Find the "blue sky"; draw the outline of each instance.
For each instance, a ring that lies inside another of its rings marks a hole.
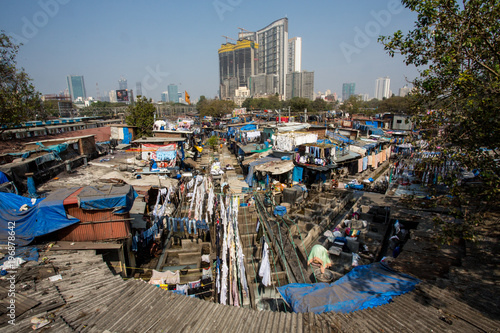
[[[415,68],[405,66],[401,57],[390,58],[377,41],[377,35],[389,35],[399,29],[406,33],[413,25],[415,15],[403,7],[398,0],[310,1],[216,0],[200,1],[148,1],[42,0],[38,1],[16,0],[1,0],[0,29],[23,43],[18,56],[18,64],[23,67],[33,79],[36,87],[42,93],[56,93],[67,88],[66,76],[70,74],[84,75],[88,95],[96,97],[96,82],[101,92],[118,88],[118,80],[122,76],[128,80],[129,89],[135,89],[135,82],[142,81],[144,95],[157,100],[170,83],[178,84],[180,91],[187,90],[193,99],[203,95],[210,98],[218,93],[218,49],[225,40],[221,35],[237,38],[238,27],[255,31],[282,17],[289,17],[289,37],[302,36],[302,69],[315,72],[315,91],[331,90],[341,96],[342,82],[356,82],[356,93],[367,93],[373,98],[376,78],[384,76],[391,77],[391,89],[396,95],[405,82],[413,79],[419,74]]]

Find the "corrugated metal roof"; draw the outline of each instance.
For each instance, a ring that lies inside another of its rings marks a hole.
[[[269,332],[454,332],[496,332],[500,326],[499,322],[485,317],[471,307],[458,300],[449,292],[429,284],[420,284],[414,291],[398,297],[390,304],[347,314],[331,313],[316,314],[261,311],[222,305],[175,294],[138,280],[123,281],[120,277],[112,274],[100,256],[96,256],[93,251],[52,251],[45,255],[62,276],[61,280],[52,283],[46,279],[34,282],[36,286],[22,293],[40,304],[16,319],[16,326],[0,325],[0,332],[10,332],[31,331],[30,318],[38,316],[55,309],[56,319],[44,329],[48,332],[102,332],[107,330],[111,332]],[[32,265],[30,269],[42,269],[43,265]]]

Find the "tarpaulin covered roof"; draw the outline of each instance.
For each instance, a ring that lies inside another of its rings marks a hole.
[[[420,281],[408,275],[397,272],[393,270],[384,263],[373,263],[373,264],[355,267],[353,270],[340,279],[330,284],[325,283],[307,284],[294,283],[279,287],[278,290],[285,300],[292,308],[294,312],[301,313],[312,312],[317,314],[332,311],[336,312],[347,313],[368,308],[376,307],[390,302],[394,296],[398,296],[413,290]]]
[[[114,213],[126,213],[130,210],[136,197],[138,196],[133,187],[127,184],[122,185],[114,185],[92,186],[84,187],[78,195],[79,206],[83,209],[95,210],[115,209]]]
[[[247,125],[246,125],[240,128],[241,131],[248,131],[255,130],[257,129],[257,125],[255,124],[249,124]]]
[[[38,199],[32,199],[9,193],[0,193],[0,243],[8,243],[10,235],[11,237],[14,230],[15,243],[22,246],[30,243],[35,237],[44,235],[66,227],[80,221],[75,218],[68,218],[63,205],[63,200],[77,190],[77,188],[62,189],[52,192],[46,198]],[[23,205],[27,205],[27,210],[19,211]]]
[[[280,158],[270,157],[265,157],[260,159],[253,161],[249,164],[249,170],[247,176],[245,180],[249,186],[252,186],[253,175],[255,166],[259,165],[273,161],[277,162],[282,160]]]

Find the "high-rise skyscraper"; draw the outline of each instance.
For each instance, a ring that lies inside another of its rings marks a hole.
[[[170,84],[169,86],[168,84],[168,97],[170,102],[179,103],[178,88],[178,86],[174,84]]]
[[[232,43],[223,44],[219,50],[220,86],[220,95],[221,99],[230,99],[234,97],[234,91],[238,88],[244,86],[251,89],[251,78],[254,76],[270,75],[269,80],[260,76],[258,80],[262,82],[268,82],[277,78],[276,91],[267,91],[263,94],[272,94],[276,93],[283,95],[285,91],[286,76],[288,68],[288,18],[283,18],[274,22],[262,29],[254,32],[243,29],[238,35],[238,41],[236,44]],[[241,56],[236,55],[240,47],[244,49]],[[234,54],[223,54],[230,51]],[[231,65],[231,59],[234,59],[232,66]]]
[[[314,93],[314,72],[303,71],[301,72],[294,72],[287,74],[286,83],[286,99],[290,99],[294,97],[303,97],[313,101]]]
[[[301,37],[295,37],[288,40],[288,73],[296,72],[300,72],[301,70],[301,59],[302,41]]]
[[[375,98],[376,98],[382,101],[385,97],[386,99],[390,97],[390,79],[389,77],[385,77],[383,78],[378,78],[376,81],[375,94]]]
[[[255,42],[248,40],[238,40],[236,44],[230,43],[223,44],[219,50],[220,93],[220,98],[224,100],[233,98],[235,90],[241,87],[247,87],[247,83],[250,76],[254,74],[256,70],[257,60],[256,52],[259,46]]]
[[[142,96],[142,84],[139,80],[137,83],[136,81],[136,95],[138,96]]]
[[[121,77],[118,81],[119,86],[119,90],[126,90],[127,88],[127,79],[126,79],[123,77]]]
[[[343,84],[342,93],[342,101],[346,101],[351,96],[355,94],[355,83],[345,83]]]
[[[80,97],[84,100],[86,99],[86,91],[83,76],[79,75],[69,75],[68,77],[67,75],[67,80],[68,88],[71,98],[73,101]]]

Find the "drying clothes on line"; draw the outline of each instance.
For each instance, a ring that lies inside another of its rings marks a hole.
[[[271,270],[269,256],[268,246],[267,242],[265,243],[264,243],[262,260],[261,262],[261,266],[259,270],[259,275],[262,279],[262,284],[265,286],[270,286],[271,284]]]
[[[184,294],[182,295],[187,295],[187,292],[189,288],[189,285],[187,284],[179,285],[179,283],[176,287],[176,291],[179,291],[177,292]]]
[[[201,220],[197,220],[196,223],[196,229],[198,229],[208,231],[209,229],[209,228],[208,224],[207,224],[205,219]]]
[[[259,131],[248,131],[250,132],[245,132],[246,137],[248,140],[252,140],[256,138],[259,138],[261,136],[261,132]]]
[[[273,136],[273,148],[277,150],[288,151],[293,151],[297,146],[308,143],[315,143],[317,140],[317,134],[305,133],[284,133]]]
[[[212,270],[209,266],[209,268],[202,268],[202,278],[203,280],[208,278],[212,278]]]
[[[176,284],[180,283],[180,277],[179,270],[178,270],[174,272],[169,271],[161,272],[154,269],[153,268],[153,273],[151,279],[149,280],[149,284],[156,284],[154,285],[163,284]]]
[[[188,285],[190,289],[197,288],[201,287],[201,279],[193,282],[189,282]]]

